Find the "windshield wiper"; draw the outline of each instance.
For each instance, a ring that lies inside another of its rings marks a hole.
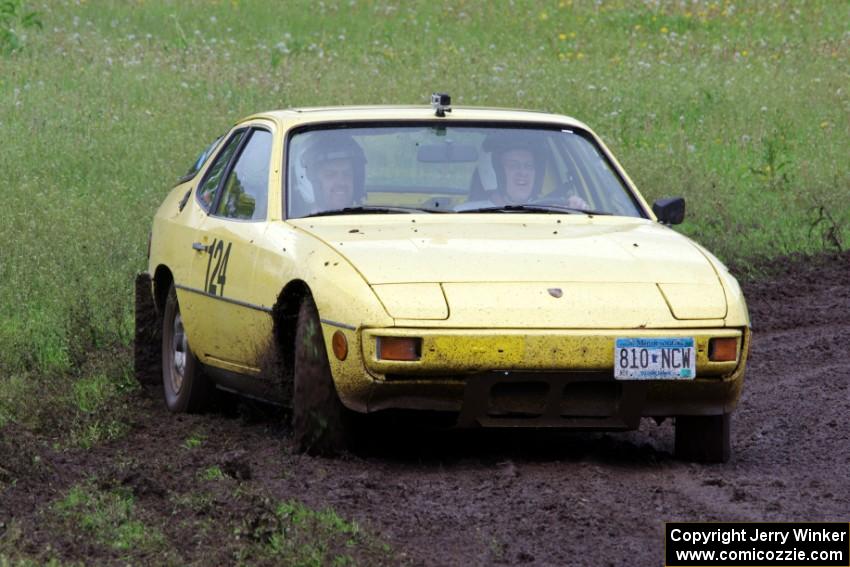
[[[362,206],[356,206],[320,211],[309,215],[305,215],[303,218],[324,216],[343,215],[370,214],[396,214],[403,213],[408,214],[423,213],[442,213],[448,211],[423,208],[394,206],[371,206],[366,205]]]
[[[600,211],[588,210],[557,205],[529,204],[515,205],[491,206],[456,211],[459,213],[488,213],[492,212],[497,213],[526,212],[547,213],[564,214],[562,213],[573,214],[602,215],[610,215],[611,213]]]

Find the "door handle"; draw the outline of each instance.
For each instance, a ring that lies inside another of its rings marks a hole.
[[[206,252],[208,247],[200,242],[194,242],[192,245],[192,249],[199,252]]]

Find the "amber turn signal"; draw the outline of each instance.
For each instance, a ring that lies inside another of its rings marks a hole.
[[[738,338],[714,338],[709,341],[709,360],[715,362],[723,362],[736,361],[738,352]]]
[[[337,330],[332,337],[332,346],[335,356],[341,361],[346,359],[348,351],[348,346],[346,337],[341,331]]]
[[[421,357],[421,338],[398,337],[377,337],[378,357],[382,360],[407,361],[418,361]]]

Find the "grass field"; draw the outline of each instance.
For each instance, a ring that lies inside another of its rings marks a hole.
[[[56,443],[86,447],[121,434],[120,408],[133,386],[127,347],[132,339],[132,280],[143,266],[150,219],[163,196],[200,150],[238,118],[258,110],[304,105],[425,102],[432,91],[450,91],[456,104],[534,108],[571,115],[591,125],[607,142],[648,199],[681,194],[688,199],[688,220],[681,230],[737,266],[794,252],[811,253],[850,246],[850,2],[840,0],[731,2],[727,0],[495,2],[274,2],[235,0],[62,0],[14,2],[0,19],[0,169],[3,173],[0,214],[0,426],[13,421],[37,432],[60,430]]]

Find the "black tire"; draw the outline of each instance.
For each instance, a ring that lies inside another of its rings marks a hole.
[[[347,448],[353,436],[353,416],[351,411],[344,407],[340,400],[333,381],[317,308],[312,297],[306,296],[299,307],[295,341],[293,403],[293,438],[297,450],[313,454],[335,454]]]
[[[731,434],[731,415],[727,413],[722,415],[708,416],[680,416],[676,418],[674,455],[679,459],[698,462],[711,463],[723,463],[729,461],[731,454],[730,438]]]
[[[192,352],[185,335],[175,289],[173,285],[170,287],[163,314],[162,341],[162,378],[166,405],[171,412],[198,413],[208,408],[211,399],[212,387],[202,371],[200,363]]]

